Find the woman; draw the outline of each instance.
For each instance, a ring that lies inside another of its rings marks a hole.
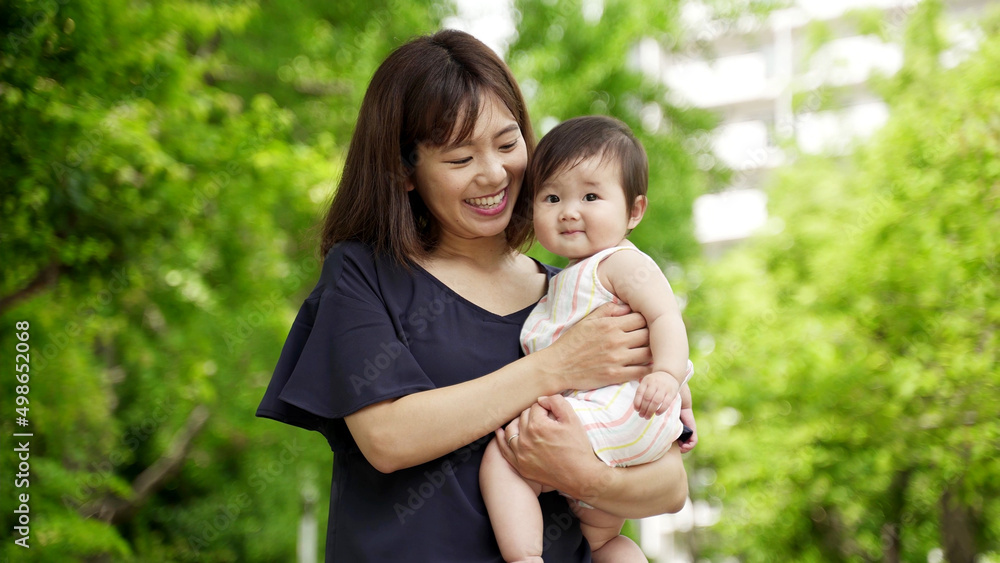
[[[623,469],[609,468],[594,456],[581,425],[557,392],[567,388],[592,388],[642,377],[650,359],[643,317],[608,307],[596,311],[547,349],[520,359],[518,336],[522,322],[545,290],[553,270],[517,252],[530,238],[530,197],[520,186],[535,141],[522,97],[510,70],[490,49],[464,32],[444,31],[400,46],[375,72],[363,102],[339,187],[326,219],[321,246],[325,259],[320,281],[299,312],[257,414],[324,433],[335,453],[326,559],[339,562],[493,562],[501,560],[479,490],[478,471],[484,448],[496,429],[504,455],[526,476],[606,511],[632,518],[680,509],[688,489],[677,449],[655,463]],[[563,497],[550,493],[542,499],[546,523],[546,561],[590,562],[589,550]],[[508,436],[498,427],[519,416],[518,434]]]

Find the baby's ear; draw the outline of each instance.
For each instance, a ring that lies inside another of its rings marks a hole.
[[[646,210],[648,203],[648,199],[643,195],[638,195],[634,201],[631,210],[628,223],[628,229],[634,229],[640,222]]]

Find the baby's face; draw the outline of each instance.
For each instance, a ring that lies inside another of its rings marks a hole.
[[[632,205],[627,206],[618,163],[610,159],[603,159],[599,154],[581,161],[576,166],[561,170],[545,180],[536,192],[533,204],[534,229],[537,239],[549,251],[572,260],[585,258],[605,249],[616,246],[624,240],[629,229],[638,224],[641,214],[637,218],[630,213]]]

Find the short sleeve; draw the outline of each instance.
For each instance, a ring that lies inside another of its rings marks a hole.
[[[256,414],[324,434],[335,451],[353,444],[342,418],[371,404],[435,387],[407,348],[398,320],[394,320],[384,304],[374,259],[367,250],[356,244],[341,244],[333,248],[325,260],[319,283],[299,310],[282,350],[271,380]]]

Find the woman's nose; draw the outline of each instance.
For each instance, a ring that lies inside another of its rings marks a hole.
[[[480,177],[484,183],[491,186],[500,184],[506,179],[507,173],[505,167],[505,162],[503,156],[499,154],[492,154],[484,157],[482,161],[483,163],[480,172]]]

